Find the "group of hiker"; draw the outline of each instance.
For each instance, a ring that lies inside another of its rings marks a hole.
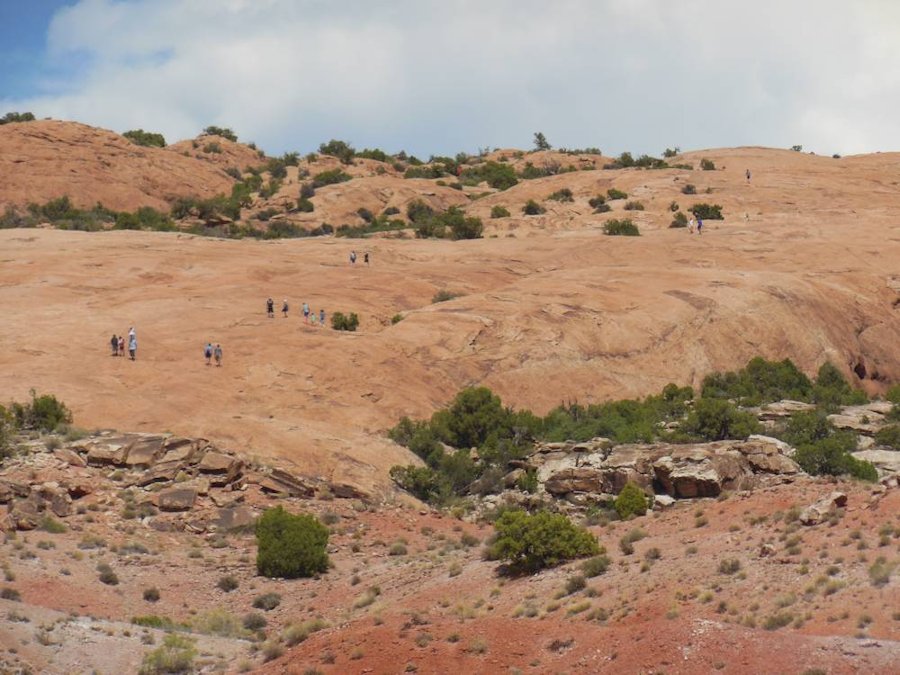
[[[349,256],[349,260],[351,265],[355,265],[357,258],[357,254],[355,250],[352,250]],[[367,265],[369,265],[370,259],[370,255],[367,250],[363,255],[363,262]]]
[[[113,334],[110,339],[110,344],[112,352],[111,356],[125,356],[126,340],[121,335],[117,336]],[[134,361],[136,358],[137,344],[136,331],[134,327],[130,327],[128,333],[128,339],[127,344],[130,360]]]
[[[211,365],[212,358],[214,358],[216,366],[219,367],[222,365],[222,361],[223,351],[221,345],[217,343],[214,348],[211,342],[208,342],[204,348],[204,354],[206,361],[206,365]]]
[[[326,313],[324,309],[319,310],[318,315],[312,310],[307,302],[302,302],[301,311],[305,322],[309,324],[325,326],[326,318]],[[266,310],[269,318],[274,318],[275,314],[275,303],[271,297],[266,300]],[[287,299],[283,299],[281,311],[284,318],[288,318],[289,310],[289,304]]]

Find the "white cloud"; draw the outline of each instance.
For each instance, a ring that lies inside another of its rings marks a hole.
[[[57,13],[47,33],[49,58],[84,64],[69,83],[52,83],[50,92],[24,100],[0,100],[0,109],[31,109],[40,115],[76,120],[120,130],[137,127],[163,132],[169,140],[193,136],[208,123],[229,126],[269,151],[308,150],[332,136],[391,150],[403,148],[422,154],[476,149],[481,146],[529,145],[532,132],[541,129],[554,144],[659,153],[667,144],[690,148],[743,144],[802,145],[821,152],[859,152],[900,147],[900,120],[890,113],[900,105],[900,49],[900,11],[891,0],[756,0],[752,2],[633,0],[538,2],[534,0],[385,0],[330,2],[323,0],[84,0]]]

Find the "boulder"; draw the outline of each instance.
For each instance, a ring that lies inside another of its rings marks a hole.
[[[273,468],[269,473],[260,476],[258,482],[261,489],[266,492],[282,494],[290,496],[307,498],[312,497],[315,493],[315,488],[302,479],[291,474],[281,469]]]
[[[758,418],[763,421],[772,420],[778,420],[789,417],[799,412],[805,412],[815,409],[815,405],[803,402],[788,400],[783,400],[763,405],[757,412]]]
[[[526,470],[520,467],[514,469],[503,477],[502,481],[505,489],[515,489],[519,482],[519,480],[524,478],[527,474]]]
[[[123,464],[127,456],[128,449],[131,445],[129,438],[111,438],[107,439],[96,439],[80,447],[85,448],[87,453],[87,464],[90,466],[105,466],[114,465],[118,466]]]
[[[870,462],[880,471],[887,474],[900,473],[900,452],[881,449],[868,449],[862,451],[851,453],[855,458]]]
[[[31,490],[29,485],[8,479],[0,479],[0,504],[9,502],[16,498],[25,498],[29,496]]]
[[[76,452],[68,448],[59,448],[54,451],[54,456],[60,460],[71,466],[82,468],[87,466],[86,460]]]
[[[807,507],[800,512],[799,519],[803,525],[814,525],[820,523],[839,508],[845,507],[847,503],[847,494],[840,492],[833,492],[828,496]]]
[[[602,492],[602,472],[596,468],[587,467],[577,468],[560,469],[544,482],[544,489],[555,496],[565,495],[572,492],[580,492],[597,493]]]
[[[197,493],[196,489],[187,487],[175,487],[161,491],[158,495],[158,508],[162,511],[185,511],[189,510],[193,507],[197,497]]]
[[[37,491],[37,495],[43,500],[46,506],[57,516],[61,518],[66,517],[71,514],[71,506],[72,500],[67,490],[62,488],[57,483],[44,483]]]
[[[371,495],[361,491],[356,487],[346,483],[330,483],[330,488],[333,495],[338,498],[349,499],[368,499]]]
[[[31,530],[35,529],[39,526],[41,519],[41,509],[35,498],[29,498],[16,500],[9,509],[8,514],[9,521],[19,530]]]
[[[676,500],[672,497],[664,494],[655,495],[654,499],[653,504],[654,509],[662,510],[671,506],[675,504]]]
[[[734,446],[736,450],[745,456],[751,468],[754,473],[785,474],[793,475],[802,472],[801,468],[789,457],[795,452],[793,448],[779,439],[758,435],[752,435],[745,441]]]
[[[210,480],[212,485],[219,486],[227,484],[238,478],[242,474],[244,465],[243,461],[231,455],[211,450],[204,454],[198,465],[198,469],[201,473],[210,475]]]
[[[164,452],[164,447],[165,437],[161,436],[147,436],[139,439],[132,443],[129,447],[123,462],[125,466],[135,469],[145,469],[151,467]]]
[[[215,524],[220,529],[227,530],[252,526],[256,520],[257,514],[254,510],[247,506],[233,506],[219,509]]]

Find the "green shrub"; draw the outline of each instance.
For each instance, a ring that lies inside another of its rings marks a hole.
[[[624,210],[629,211],[641,211],[645,210],[643,203],[639,201],[628,201],[624,206]]]
[[[600,554],[586,560],[582,563],[581,568],[585,577],[592,578],[605,574],[608,569],[610,564],[610,559],[602,550]]]
[[[646,495],[642,489],[634,483],[629,481],[625,485],[616,498],[614,504],[615,509],[621,519],[625,519],[637,515],[644,515],[648,508],[648,500]]]
[[[552,149],[552,145],[548,142],[545,136],[542,132],[534,132],[534,147],[535,151],[548,151]]]
[[[351,164],[356,152],[349,143],[339,140],[333,139],[328,142],[320,144],[319,151],[321,154],[336,157],[344,164]]]
[[[385,152],[379,149],[370,149],[366,148],[365,150],[355,152],[355,157],[374,160],[382,162],[386,162],[391,158]]]
[[[72,422],[72,415],[66,406],[52,395],[45,395],[37,396],[35,390],[31,390],[31,402],[23,404],[12,403],[12,411],[16,426],[23,429],[30,429],[48,432],[54,431],[63,424],[68,424]]]
[[[314,211],[314,204],[307,198],[302,197],[297,200],[297,210],[302,213],[310,213]]]
[[[629,219],[612,219],[604,223],[603,228],[604,235],[617,236],[640,236],[639,228]]]
[[[700,163],[701,169],[705,171],[710,171],[716,169],[715,163],[713,161],[706,158],[702,158]]]
[[[206,153],[218,154],[222,154],[222,149],[221,145],[217,142],[211,142],[203,145],[202,151]]]
[[[753,434],[760,433],[762,428],[755,416],[750,413],[738,410],[733,404],[726,400],[707,398],[702,398],[695,402],[694,406],[681,428],[683,432],[693,437],[708,441],[715,441],[729,439],[744,439]]]
[[[680,153],[680,147],[677,146],[673,148],[666,148],[663,153],[663,157],[668,159],[674,157]]]
[[[17,123],[35,121],[35,117],[33,113],[29,112],[22,113],[16,112],[7,112],[0,120],[0,125],[11,123]]]
[[[499,205],[494,205],[491,210],[491,218],[494,219],[501,218],[510,217],[510,211],[504,207]]]
[[[669,226],[671,228],[683,228],[687,227],[688,223],[688,219],[684,213],[680,211],[677,211],[674,216]]]
[[[830,362],[825,362],[818,371],[815,384],[812,391],[812,401],[828,408],[835,408],[841,405],[859,405],[867,402],[867,397],[863,391],[852,389],[840,371]]]
[[[329,534],[329,530],[313,516],[306,514],[292,515],[279,506],[265,511],[256,523],[256,536],[258,548],[256,565],[258,574],[268,577],[291,578],[306,577],[327,571],[329,561],[326,551]]]
[[[213,135],[222,137],[233,142],[237,142],[238,138],[232,129],[228,128],[223,128],[216,126],[208,126],[203,130],[203,134],[208,135]]]
[[[877,481],[878,477],[877,471],[871,463],[857,459],[849,453],[855,449],[855,443],[849,435],[834,434],[826,438],[798,447],[794,455],[794,459],[809,475],[846,475],[872,482]]]
[[[434,209],[421,199],[412,200],[406,207],[407,217],[411,222],[416,224],[425,222],[434,216]]]
[[[490,549],[490,554],[493,559],[508,561],[510,571],[532,573],[541,569],[555,566],[565,561],[600,553],[596,537],[585,529],[575,525],[566,516],[543,511],[532,514],[518,510],[511,510],[503,513],[495,524],[495,540]]]
[[[619,190],[615,188],[611,188],[607,190],[607,196],[610,201],[617,200],[622,200],[627,199],[628,196],[626,192]]]
[[[696,186],[693,184],[688,183],[681,188],[681,192],[686,195],[694,195],[697,193]]]
[[[143,590],[143,599],[148,602],[157,602],[160,598],[160,594],[159,590],[155,587],[151,587]]]
[[[398,323],[404,319],[404,317],[401,313],[397,313],[391,317],[391,324],[394,325]]]
[[[768,361],[760,357],[755,357],[740,371],[711,374],[704,378],[702,386],[702,397],[707,398],[716,398],[735,399],[740,405],[749,406],[787,399],[804,401],[809,400],[812,392],[812,382],[788,359],[778,362]]]
[[[99,563],[96,570],[100,573],[99,580],[106,585],[118,585],[119,581],[117,576],[110,566],[106,563]]]
[[[196,641],[186,636],[175,633],[165,635],[162,645],[144,656],[139,672],[140,675],[158,675],[176,673],[189,673],[194,671],[194,660],[197,655]]]
[[[265,616],[256,612],[250,612],[243,616],[242,623],[244,628],[251,631],[259,631],[266,627],[267,623]]]
[[[741,568],[741,564],[739,560],[735,558],[730,559],[724,559],[720,561],[718,568],[719,573],[725,575],[732,575],[737,573]]]
[[[885,397],[886,400],[892,402],[896,405],[900,405],[900,384],[895,384],[890,387],[887,391]]]
[[[359,324],[359,320],[356,313],[350,313],[349,315],[345,315],[341,312],[333,312],[331,320],[333,330],[337,330],[355,332]]]
[[[462,184],[473,186],[485,181],[493,189],[503,191],[519,183],[514,170],[510,165],[489,161],[477,166],[467,168],[460,173],[459,179]]]
[[[877,444],[888,447],[894,450],[900,450],[900,424],[893,424],[880,429],[875,435],[875,440]]]
[[[552,193],[546,198],[549,200],[564,202],[570,202],[574,201],[573,194],[571,190],[567,188],[563,188]]]
[[[544,167],[536,167],[530,162],[526,162],[524,169],[518,174],[518,177],[525,180],[531,180],[545,177],[551,175],[551,171]]]
[[[693,213],[696,218],[703,220],[723,220],[723,216],[721,212],[722,208],[720,205],[712,205],[704,203],[700,203],[692,206],[689,210]]]
[[[313,178],[312,184],[314,188],[319,188],[328,185],[337,184],[351,180],[353,176],[351,176],[340,169],[334,169],[317,173]]]
[[[523,207],[522,212],[526,215],[539,215],[545,213],[546,209],[541,205],[532,199],[529,199]]]
[[[13,588],[9,587],[5,587],[0,590],[0,599],[8,600],[17,602],[21,602],[21,596],[19,591]]]
[[[146,132],[142,129],[125,131],[122,135],[137,145],[149,147],[157,147],[162,148],[166,147],[166,142],[164,136],[158,133]]]

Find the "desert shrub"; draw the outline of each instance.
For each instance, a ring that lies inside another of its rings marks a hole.
[[[356,152],[349,143],[341,140],[332,139],[329,142],[320,144],[319,151],[321,154],[336,157],[344,164],[351,164]]]
[[[670,203],[669,208],[670,212],[675,213],[679,211],[679,204],[675,201],[674,200]]]
[[[237,579],[232,575],[227,575],[222,577],[221,577],[217,583],[218,588],[223,591],[227,593],[237,589],[239,587],[239,583]]]
[[[674,216],[669,226],[671,228],[683,228],[687,227],[688,223],[688,219],[686,215],[681,211],[677,211]]]
[[[536,167],[530,162],[526,162],[525,166],[521,172],[519,172],[518,177],[524,180],[531,180],[545,177],[551,175],[551,171],[545,167]]]
[[[6,409],[4,406],[0,405],[0,462],[5,459],[13,455],[14,450],[13,439],[17,429],[15,418],[12,412]]]
[[[332,327],[335,330],[355,332],[359,324],[359,320],[356,313],[351,313],[346,315],[341,312],[334,312],[331,319]]]
[[[203,130],[203,134],[208,135],[213,135],[222,137],[233,142],[237,142],[238,138],[232,129],[215,126],[208,126]]]
[[[379,149],[369,149],[367,148],[355,153],[356,157],[365,159],[369,159],[382,162],[386,162],[391,158],[388,154]]]
[[[701,169],[707,171],[715,170],[716,167],[713,161],[706,158],[702,158],[700,163]]]
[[[495,523],[495,540],[489,550],[493,559],[508,561],[510,571],[532,573],[544,568],[555,566],[566,561],[599,553],[599,546],[595,537],[589,531],[574,524],[564,515],[542,511],[532,514],[518,510],[511,510],[503,513]]]
[[[311,199],[315,194],[316,189],[312,182],[305,182],[301,184],[299,194],[300,199]]]
[[[282,639],[288,647],[296,646],[307,639],[310,635],[325,628],[329,625],[322,619],[314,619],[299,623],[294,623],[289,625],[282,633]]]
[[[268,222],[274,215],[278,215],[281,211],[277,208],[274,207],[261,210],[256,215],[257,220],[264,222]]]
[[[418,178],[427,179],[437,179],[447,174],[441,165],[428,164],[430,165],[412,166],[405,169],[404,176],[405,179],[414,179]]]
[[[523,207],[522,212],[526,215],[537,215],[545,213],[546,209],[541,205],[537,202],[530,198]]]
[[[117,576],[110,566],[106,563],[98,563],[97,570],[99,573],[99,580],[106,585],[118,585],[119,581]]]
[[[196,642],[192,638],[176,633],[170,633],[165,636],[162,645],[156,649],[149,652],[144,656],[139,672],[140,675],[158,675],[174,673],[189,673],[194,671],[194,660],[197,655]]]
[[[115,229],[129,229],[136,230],[147,229],[155,231],[173,231],[177,228],[169,216],[156,210],[151,207],[141,207],[135,213],[121,212],[116,214],[115,219]]]
[[[840,371],[830,362],[826,362],[819,368],[812,392],[812,401],[820,405],[830,408],[835,408],[841,405],[856,405],[868,402],[864,391],[852,389]]]
[[[677,146],[673,148],[666,148],[663,153],[663,157],[668,159],[674,157],[680,153],[680,148]]]
[[[519,183],[514,170],[510,165],[491,161],[473,167],[468,167],[460,173],[459,180],[464,185],[477,185],[482,182],[486,182],[492,188],[503,191]]]
[[[878,431],[875,435],[875,440],[877,444],[888,447],[894,450],[900,450],[900,425],[896,424],[892,424],[885,427]]]
[[[534,147],[535,151],[547,151],[552,149],[552,145],[548,141],[545,136],[542,132],[535,132],[533,137],[534,141]]]
[[[603,234],[613,236],[640,236],[639,228],[629,219],[612,219],[604,223],[603,228]]]
[[[283,158],[271,158],[266,162],[265,169],[270,175],[270,179],[284,180],[287,176],[287,164]]]
[[[9,587],[5,587],[0,590],[0,599],[8,600],[17,602],[21,602],[21,596],[19,591],[13,588]]]
[[[610,564],[610,560],[603,550],[599,554],[584,561],[581,566],[582,571],[585,577],[590,578],[596,577],[606,573]]]
[[[407,206],[406,210],[408,219],[413,223],[422,223],[430,219],[434,214],[434,209],[422,200],[421,199],[417,199],[410,202]]]
[[[314,211],[314,205],[308,198],[300,197],[297,201],[297,210],[302,213],[310,213]]]
[[[253,608],[262,609],[269,612],[279,606],[281,602],[281,597],[279,593],[269,592],[255,597],[252,603]]]
[[[166,142],[164,136],[158,133],[147,132],[142,129],[128,130],[121,135],[137,145],[149,147],[157,147],[162,148],[166,147]]]
[[[719,205],[712,205],[704,203],[700,203],[692,206],[689,210],[693,213],[696,218],[703,220],[723,220],[723,216],[721,212],[722,207]]]
[[[131,618],[131,623],[138,626],[166,630],[173,630],[179,627],[173,620],[168,617],[155,615],[143,615],[141,616],[135,616]]]
[[[157,602],[160,598],[160,594],[159,590],[155,587],[152,587],[144,589],[143,594],[143,599],[148,602]]]
[[[812,475],[846,475],[872,482],[877,481],[878,477],[877,471],[871,463],[857,459],[850,454],[855,448],[855,439],[850,435],[835,433],[829,437],[798,447],[794,455],[794,460],[808,473]]]
[[[72,423],[72,414],[67,407],[53,395],[46,395],[37,396],[35,390],[31,390],[31,402],[22,404],[14,402],[11,406],[11,413],[14,418],[16,426],[23,429],[29,429],[50,432],[54,431],[62,425]]]
[[[737,573],[741,568],[741,564],[739,560],[735,558],[730,559],[724,559],[720,561],[718,568],[719,573],[725,575],[732,575]]]
[[[368,223],[372,223],[375,217],[373,213],[369,209],[362,207],[357,210],[357,214],[364,222]]]
[[[222,154],[222,149],[221,145],[217,142],[211,142],[203,145],[202,151],[206,153],[218,154]]]
[[[618,200],[622,200],[627,199],[628,196],[626,192],[619,190],[615,188],[609,188],[607,191],[607,196],[609,201]]]
[[[199,633],[229,638],[237,638],[246,636],[239,618],[225,609],[215,608],[196,615],[191,622],[192,629]]]
[[[624,210],[631,211],[641,211],[645,210],[643,203],[639,201],[628,201],[624,206]]]
[[[0,120],[0,125],[33,121],[36,119],[33,113],[29,112],[22,113],[16,112],[7,112]]]
[[[252,631],[259,631],[266,627],[267,623],[267,619],[262,614],[255,612],[245,614],[242,620],[242,624],[245,629]]]
[[[729,439],[746,439],[750,434],[760,433],[761,427],[755,416],[750,413],[739,410],[729,401],[720,399],[702,398],[697,401],[681,427],[681,431],[689,436],[708,441],[715,441]]]
[[[574,201],[573,194],[571,190],[567,188],[563,188],[552,193],[546,198],[550,200],[562,202],[570,202]]]
[[[508,209],[504,207],[499,205],[494,205],[491,210],[491,218],[494,219],[508,217],[511,215]]]
[[[261,576],[287,578],[307,577],[327,570],[329,561],[326,551],[329,534],[329,530],[313,516],[306,514],[291,514],[279,506],[265,511],[256,523],[256,537],[258,548],[256,564],[258,572]]]
[[[702,397],[707,398],[717,398],[734,399],[741,405],[748,406],[788,399],[804,401],[809,400],[812,392],[812,382],[788,359],[778,362],[766,360],[760,357],[755,357],[742,369],[738,371],[711,374],[704,378],[702,386]]]
[[[681,192],[686,195],[693,195],[697,193],[696,186],[693,184],[688,183],[681,188]]]
[[[615,499],[614,506],[620,518],[625,519],[637,515],[644,515],[648,508],[648,500],[646,495],[642,489],[634,483],[629,480]]]
[[[319,188],[328,185],[337,184],[351,180],[353,176],[351,176],[340,169],[334,169],[321,172],[313,176],[312,184],[314,188]]]

